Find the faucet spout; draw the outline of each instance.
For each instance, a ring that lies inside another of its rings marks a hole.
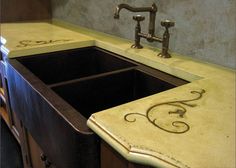
[[[123,8],[133,12],[152,12],[156,13],[157,11],[157,7],[154,2],[151,7],[133,7],[127,4],[121,4],[117,5],[115,10],[114,17],[115,19],[119,19],[119,14],[121,9],[123,9]]]
[[[149,33],[152,37],[154,35],[155,31],[155,20],[157,9],[157,7],[155,3],[153,3],[151,7],[133,7],[127,4],[121,4],[117,5],[115,9],[114,16],[115,19],[119,19],[119,14],[121,10],[122,8],[123,10],[123,8],[128,10],[132,12],[150,12],[149,25]]]

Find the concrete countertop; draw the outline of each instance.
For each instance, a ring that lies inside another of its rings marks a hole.
[[[165,59],[157,57],[157,53],[161,50],[146,45],[140,50],[130,48],[132,42],[127,40],[73,25],[54,19],[53,24],[47,23],[23,23],[1,24],[1,41],[5,45],[1,46],[1,51],[5,53],[9,58],[69,49],[90,46],[96,46],[116,53],[128,58],[173,75],[186,80],[191,83],[131,102],[99,112],[95,113],[89,118],[87,123],[89,127],[123,156],[128,160],[149,165],[156,167],[190,167],[195,168],[202,167],[207,168],[220,167],[235,168],[235,70],[230,69],[212,64],[206,63],[173,53],[171,59]],[[179,114],[184,111],[183,118]]]
[[[1,24],[1,43],[4,44],[1,48],[1,51],[5,53],[9,58],[13,58],[21,56],[26,56],[30,55],[35,54],[50,52],[61,50],[65,50],[75,48],[89,46],[94,46],[94,39],[89,37],[82,34],[76,33],[73,31],[44,22],[37,22],[35,23],[15,23]]]

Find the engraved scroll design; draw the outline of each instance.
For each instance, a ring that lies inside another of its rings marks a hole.
[[[201,99],[203,95],[206,91],[203,89],[200,91],[192,91],[189,93],[196,95],[196,97],[192,99],[186,100],[172,101],[160,103],[154,105],[149,108],[146,112],[146,114],[136,113],[129,113],[124,116],[124,120],[128,122],[136,122],[136,118],[133,116],[141,116],[147,118],[148,122],[149,122],[156,127],[160,129],[169,133],[180,134],[184,133],[188,131],[189,131],[190,127],[188,124],[182,121],[171,121],[171,125],[166,128],[159,123],[157,121],[157,117],[153,118],[153,113],[159,113],[161,112],[157,109],[162,107],[164,107],[163,106],[171,108],[174,108],[174,111],[168,111],[168,113],[164,115],[171,115],[176,114],[180,117],[178,118],[184,118],[184,116],[187,111],[186,107],[190,107],[192,108],[197,106],[197,104],[190,103],[192,102]]]
[[[70,39],[60,39],[58,40],[25,40],[19,41],[19,45],[15,46],[18,47],[24,47],[35,46],[49,44],[60,42],[64,42],[71,41]]]

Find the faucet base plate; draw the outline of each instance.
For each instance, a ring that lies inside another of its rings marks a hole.
[[[139,44],[140,45],[134,44],[130,47],[132,48],[141,49],[143,48],[143,46]]]
[[[171,55],[168,53],[159,53],[157,56],[164,58],[171,58]]]

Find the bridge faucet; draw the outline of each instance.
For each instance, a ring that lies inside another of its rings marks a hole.
[[[143,16],[139,15],[134,16],[133,19],[138,22],[135,28],[135,44],[134,44],[130,47],[135,48],[139,48],[137,49],[143,48],[141,44],[140,43],[140,38],[144,38],[148,41],[150,42],[157,41],[161,43],[162,43],[162,51],[157,55],[165,58],[169,58],[172,56],[168,53],[169,45],[169,39],[170,35],[168,29],[173,26],[174,26],[174,22],[172,22],[168,20],[162,21],[161,24],[164,28],[165,26],[165,31],[163,35],[163,38],[157,37],[155,35],[155,21],[157,9],[157,7],[155,3],[153,3],[151,7],[133,7],[127,4],[118,4],[120,5],[116,6],[114,16],[115,19],[119,19],[119,14],[121,10],[123,8],[128,10],[132,12],[148,12],[150,13],[149,20],[148,34],[145,34],[141,32],[141,29],[140,22],[144,20],[145,19]]]

